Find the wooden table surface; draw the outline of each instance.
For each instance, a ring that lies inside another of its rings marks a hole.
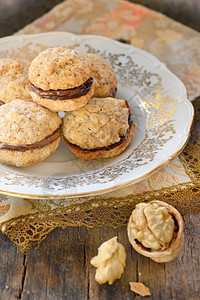
[[[200,271],[199,273],[200,260],[199,256],[200,250],[200,219],[198,214],[192,214],[188,213],[184,218],[186,231],[185,232],[186,237],[184,249],[178,258],[169,263],[163,264],[156,263],[149,259],[140,255],[134,251],[127,239],[126,226],[123,226],[116,229],[109,227],[95,227],[89,229],[85,227],[76,228],[69,227],[64,230],[59,228],[51,232],[38,250],[31,250],[26,257],[21,252],[6,236],[0,234],[0,263],[1,267],[0,282],[0,299],[6,300],[19,299],[30,300],[34,299],[41,300],[46,299],[50,300],[71,299],[79,300],[84,299],[96,300],[98,299],[115,300],[142,299],[129,290],[129,281],[139,281],[145,283],[150,289],[152,296],[146,299],[152,299],[200,300]],[[116,281],[111,286],[107,284],[101,285],[95,282],[95,268],[90,265],[90,259],[97,254],[97,249],[102,242],[114,236],[118,236],[118,241],[124,245],[127,255],[127,265],[121,279]]]
[[[61,299],[74,300],[88,299],[92,300],[101,299],[115,300],[142,299],[129,290],[129,281],[140,281],[147,285],[150,289],[152,296],[146,299],[153,299],[200,300],[200,271],[199,273],[200,260],[199,256],[200,252],[200,216],[189,211],[184,217],[185,225],[185,244],[184,249],[179,257],[170,263],[160,264],[154,262],[136,253],[133,249],[128,241],[126,231],[126,226],[122,226],[116,229],[109,227],[96,227],[92,228],[80,227],[68,227],[64,230],[59,228],[50,233],[46,239],[42,242],[41,247],[37,250],[31,250],[26,257],[22,253],[5,235],[0,234],[0,264],[1,268],[0,277],[0,300],[6,300],[19,299],[54,300]],[[107,284],[101,285],[95,282],[95,268],[90,265],[90,259],[97,254],[97,250],[101,243],[114,236],[118,236],[118,241],[124,245],[127,253],[127,265],[121,279],[114,282],[111,287]],[[0,36],[12,33],[31,21],[33,17],[37,17],[42,14],[60,1],[48,1],[16,0],[10,0],[6,1],[0,0]],[[177,3],[191,7],[196,7],[194,11],[194,20],[199,8],[199,1],[178,0]],[[152,1],[135,1],[147,5]],[[161,1],[157,1],[159,10]],[[156,6],[156,1],[154,0],[152,5]],[[13,21],[8,25],[10,17]],[[185,18],[185,23],[191,23]],[[197,23],[192,27],[199,26]],[[21,14],[23,8],[25,12]],[[167,0],[162,2],[166,4]],[[179,18],[183,18],[182,14]]]

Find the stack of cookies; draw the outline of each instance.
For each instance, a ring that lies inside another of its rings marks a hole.
[[[0,99],[1,103],[0,112],[0,161],[4,163],[22,167],[30,165],[43,160],[57,149],[61,141],[61,131],[66,144],[75,155],[85,161],[97,158],[108,158],[118,155],[124,151],[133,139],[135,128],[135,118],[131,117],[130,109],[127,101],[115,98],[117,90],[117,78],[111,65],[103,58],[95,54],[84,53],[63,47],[47,48],[42,52],[30,63],[26,61],[17,59],[0,59]],[[66,112],[62,120],[57,113],[61,111]]]

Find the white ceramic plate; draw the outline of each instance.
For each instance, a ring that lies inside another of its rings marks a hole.
[[[0,57],[17,57],[31,60],[42,50],[48,47],[62,46],[71,47],[82,51],[96,53],[101,55],[111,62],[119,79],[117,98],[126,99],[129,103],[132,112],[136,119],[137,125],[134,140],[124,152],[119,156],[111,159],[95,160],[84,162],[74,156],[62,142],[57,151],[44,161],[26,168],[17,168],[0,164],[0,191],[6,194],[27,197],[35,197],[40,198],[77,196],[97,194],[113,190],[141,180],[166,164],[182,150],[189,136],[194,113],[192,105],[187,98],[187,92],[182,82],[173,74],[169,71],[165,65],[152,55],[142,50],[104,37],[88,35],[77,36],[70,33],[58,32],[52,32],[43,34],[16,36],[8,37],[0,39]]]

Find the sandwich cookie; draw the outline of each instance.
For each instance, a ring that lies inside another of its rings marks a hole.
[[[56,48],[49,48],[40,53],[32,62],[29,71],[30,88],[30,93],[33,99],[33,101],[48,108],[53,111],[71,111],[79,108],[85,105],[94,94],[94,84],[93,79],[91,76],[90,64],[84,55],[75,50],[69,49],[62,47],[58,47]]]
[[[28,72],[30,64],[28,61],[20,59],[14,58],[16,59],[7,58],[3,58],[5,59],[0,59],[0,104],[3,104],[9,102],[14,99],[18,98],[23,99],[30,99],[29,86]]]
[[[19,167],[23,167],[31,165],[43,160],[57,149],[61,141],[60,125],[62,121],[58,114],[50,111],[47,109],[42,107],[31,101],[25,100],[17,99],[5,104],[0,107],[0,161],[6,164],[10,164]]]
[[[91,64],[92,77],[94,80],[95,86],[94,97],[98,97],[102,98],[107,97],[115,97],[117,92],[117,83],[118,81],[112,65],[102,57],[98,55],[94,54],[87,53],[86,56],[90,62]]]
[[[135,118],[131,116],[130,108],[126,100],[121,100],[109,97],[107,98],[92,98],[87,105],[75,111],[66,113],[63,119],[62,132],[65,142],[71,151],[79,158],[86,161],[97,158],[108,158],[116,156],[122,153],[128,146],[133,139],[136,126]]]

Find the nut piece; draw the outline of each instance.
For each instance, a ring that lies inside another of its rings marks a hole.
[[[183,249],[184,241],[184,229],[183,220],[179,212],[172,206],[164,202],[156,200],[148,203],[140,203],[136,205],[136,209],[133,211],[128,224],[128,234],[129,240],[135,250],[141,254],[148,257],[157,262],[167,262],[172,260],[178,256]]]
[[[151,296],[151,293],[148,287],[146,287],[143,283],[135,282],[129,282],[131,291],[135,292],[135,293],[139,294],[139,295],[144,297],[145,296]]]
[[[117,237],[114,237],[109,240],[103,243],[98,249],[98,255],[92,258],[91,260],[91,264],[95,267],[97,268],[96,271],[95,279],[98,283],[102,284],[107,282],[111,285],[115,280],[121,278],[122,273],[123,274],[126,263],[126,254],[125,249],[123,245],[117,242]]]
[[[132,213],[131,227],[131,231],[134,236],[144,247],[149,248],[153,250],[164,250],[169,247],[169,243],[171,242],[173,235],[175,226],[174,221],[172,217],[164,206],[159,206],[156,204],[142,203],[137,204],[135,209]]]

